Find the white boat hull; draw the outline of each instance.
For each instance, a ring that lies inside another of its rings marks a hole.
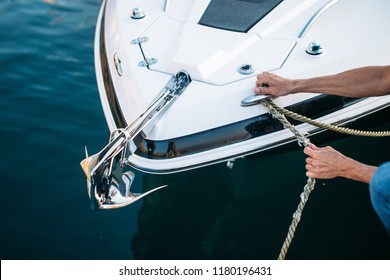
[[[310,1],[284,0],[246,32],[230,31],[199,24],[210,1],[170,1],[170,6],[165,10],[164,1],[105,0],[99,15],[95,38],[95,61],[97,82],[106,119],[111,132],[127,126],[143,113],[175,73],[182,70],[187,71],[192,79],[192,83],[155,125],[139,135],[131,145],[132,154],[128,159],[129,166],[150,173],[171,173],[204,166],[267,150],[296,141],[290,130],[277,128],[268,132],[274,126],[262,105],[242,107],[239,101],[252,94],[257,73],[269,71],[292,78],[301,78],[335,73],[352,68],[368,65],[390,65],[390,39],[385,30],[390,24],[390,1]],[[390,96],[365,98],[357,101],[338,99],[333,109],[316,117],[321,122],[335,124],[347,124],[389,107]],[[301,108],[299,104],[310,105],[325,104],[329,101],[322,94],[300,93],[275,99],[275,103],[281,107]],[[320,55],[310,55],[306,51],[308,44],[314,40],[321,42],[325,51]],[[300,131],[315,134],[322,132],[319,128],[304,123],[296,125]],[[146,16],[141,19],[131,19],[131,8],[142,7]],[[255,72],[243,75],[237,70],[242,64],[251,64]],[[143,38],[147,38],[145,42],[135,42]],[[147,59],[154,59],[150,65]],[[142,66],[143,61],[148,67]]]

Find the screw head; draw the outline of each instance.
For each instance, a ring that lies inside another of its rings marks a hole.
[[[306,50],[307,53],[311,55],[318,55],[322,53],[323,51],[323,49],[320,43],[318,42],[313,41],[311,42],[310,42],[307,49]]]
[[[251,64],[243,64],[239,67],[238,67],[237,71],[241,74],[246,75],[252,74],[255,70]]]
[[[145,13],[143,12],[142,8],[139,7],[135,7],[132,12],[131,18],[136,19],[141,19],[145,17]]]

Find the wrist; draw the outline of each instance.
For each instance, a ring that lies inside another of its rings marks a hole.
[[[303,92],[303,90],[301,88],[302,80],[296,79],[291,79],[290,82],[290,90],[289,88],[290,93],[295,94],[293,93]]]
[[[374,173],[377,167],[364,164],[354,160],[346,157],[345,162],[340,169],[340,176],[349,179],[362,182],[369,184]]]
[[[344,156],[343,157],[342,164],[340,164],[339,169],[338,168],[340,177],[344,177],[350,179],[354,179],[352,178],[356,172],[356,162],[352,159],[348,157]]]

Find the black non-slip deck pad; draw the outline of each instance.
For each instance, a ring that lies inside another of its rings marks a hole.
[[[241,32],[246,32],[283,1],[281,0],[211,0],[208,6],[199,22],[199,24],[226,30]]]

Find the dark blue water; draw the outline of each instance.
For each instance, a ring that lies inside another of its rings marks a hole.
[[[299,195],[305,183],[304,156],[297,146],[236,161],[231,171],[223,164],[173,175],[158,176],[137,174],[136,186],[140,191],[143,186],[153,187],[168,183],[169,187],[132,206],[110,211],[93,211],[89,207],[84,176],[79,164],[84,155],[84,144],[92,152],[96,152],[105,145],[108,139],[108,131],[98,95],[93,64],[93,39],[95,25],[101,1],[97,0],[72,1],[56,0],[37,1],[19,0],[10,1],[2,0],[0,4],[0,91],[1,95],[0,110],[1,159],[0,210],[1,223],[0,238],[0,259],[276,259],[299,200]],[[366,185],[342,179],[319,181],[306,207],[288,255],[289,259],[390,259],[390,241],[371,206]],[[389,140],[348,137],[336,139],[332,133],[321,145],[330,144],[351,156],[371,164],[378,164],[390,158]],[[390,130],[390,121],[388,115],[378,128]]]

